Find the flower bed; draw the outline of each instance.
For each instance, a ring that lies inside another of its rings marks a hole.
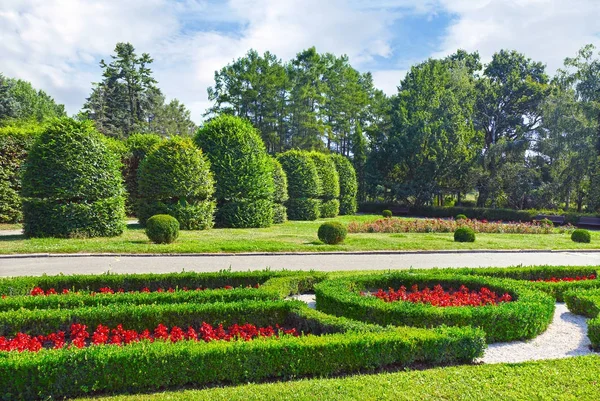
[[[514,281],[455,274],[415,274],[401,272],[389,274],[375,274],[347,277],[323,281],[315,286],[317,308],[323,312],[382,325],[403,325],[419,327],[434,327],[444,325],[481,327],[485,332],[487,342],[508,341],[533,338],[545,330],[552,319],[554,308],[554,299],[540,291],[536,291]],[[484,287],[494,292],[510,295],[512,302],[501,302],[496,305],[447,307],[441,308],[429,304],[400,301],[389,303],[382,302],[378,298],[361,296],[361,292],[370,291],[374,288],[396,287],[410,287],[417,285],[420,290],[440,284],[446,289],[459,288],[463,285],[470,290],[479,291]]]
[[[350,222],[347,229],[351,233],[450,233],[461,227],[468,227],[472,229],[477,233],[500,233],[523,234],[550,234],[556,232],[569,232],[573,228],[570,226],[565,226],[556,230],[551,226],[536,222],[509,222],[505,223],[497,222],[488,222],[487,220],[465,219],[461,220],[447,219],[411,219],[390,218],[367,222]]]
[[[506,292],[500,296],[484,286],[478,290],[470,290],[463,285],[456,291],[452,289],[446,291],[439,283],[432,288],[426,287],[420,291],[417,284],[414,284],[408,292],[406,287],[402,286],[397,290],[391,288],[387,291],[380,289],[372,295],[386,302],[392,302],[403,301],[415,303],[421,303],[439,307],[462,306],[474,306],[495,305],[499,303],[512,301],[512,296]],[[367,295],[367,293],[361,293],[361,295]]]
[[[164,288],[160,287],[153,291],[146,286],[138,291],[131,290],[126,292],[131,294],[138,293],[150,293],[154,292],[161,293],[165,292],[172,293],[179,291],[201,291],[208,289],[199,287],[195,289],[190,289],[186,287],[175,289],[171,287],[165,290]],[[64,295],[72,293],[69,289],[65,288],[59,291],[52,288],[45,290],[39,287],[35,287],[31,290],[29,295],[34,296]],[[106,294],[125,293],[126,291],[122,288],[115,290],[109,287],[101,287],[98,292],[101,294]],[[82,294],[94,296],[97,292],[93,291],[84,293],[77,291],[73,292],[78,295]],[[234,288],[233,286],[227,285],[221,288],[211,288],[212,290],[221,289],[230,290]],[[259,288],[261,284],[256,284],[252,286],[248,285],[244,288]],[[1,297],[7,298],[6,294]]]
[[[595,280],[597,278],[595,274],[591,274],[587,276],[564,277],[554,277],[544,279],[540,278],[536,280],[532,280],[530,281],[539,282],[550,282],[554,283],[559,282],[574,282],[578,281]]]

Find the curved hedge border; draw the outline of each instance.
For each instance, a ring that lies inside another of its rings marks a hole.
[[[330,316],[309,309],[301,302],[280,301],[276,302],[248,302],[223,304],[139,306],[135,307],[91,308],[67,311],[28,311],[43,318],[44,312],[51,315],[38,326],[30,325],[30,329],[46,329],[56,327],[65,327],[67,315],[78,311],[81,323],[93,326],[97,321],[107,325],[127,317],[131,327],[150,326],[155,322],[184,325],[205,321],[212,324],[238,322],[258,324],[286,324],[317,335],[248,341],[216,342],[205,343],[192,341],[182,341],[174,344],[160,341],[149,343],[145,341],[121,347],[109,345],[75,349],[45,350],[35,353],[10,352],[0,358],[0,385],[5,399],[38,399],[70,397],[98,392],[149,391],[192,384],[199,385],[234,383],[311,375],[323,376],[393,365],[406,366],[416,363],[439,364],[466,363],[482,355],[485,345],[482,331],[469,328],[445,328],[430,330],[411,328],[387,328]]]
[[[317,308],[323,312],[382,325],[404,325],[418,327],[437,327],[443,325],[481,327],[485,332],[488,343],[532,338],[544,331],[552,320],[554,309],[554,299],[542,292],[529,289],[512,281],[463,275],[393,273],[393,274],[366,275],[327,280],[315,286]],[[360,291],[391,287],[398,288],[403,285],[409,289],[413,284],[432,287],[437,284],[458,289],[462,284],[473,290],[485,286],[496,292],[507,292],[513,296],[514,301],[493,306],[469,307],[450,307],[440,308],[425,304],[418,304],[407,302],[386,303],[374,297],[365,297],[360,295]]]
[[[569,310],[576,314],[591,318],[588,322],[588,335],[593,349],[600,352],[600,289],[592,289],[590,290],[575,290],[567,292],[564,295],[565,301]]]
[[[600,270],[596,267],[550,266],[537,266],[533,267],[484,268],[437,269],[430,271],[433,275],[437,273],[444,274],[459,274],[492,277],[525,281],[529,287],[540,290],[552,296],[559,302],[563,302],[563,296],[565,292],[574,289],[600,288],[600,279],[598,279]],[[595,274],[597,278],[593,280],[566,282],[535,282],[531,280],[546,279],[564,277],[587,276]]]

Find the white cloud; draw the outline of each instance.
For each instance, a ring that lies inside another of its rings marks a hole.
[[[397,94],[398,90],[397,89],[401,81],[405,76],[407,72],[406,70],[380,70],[372,73],[374,86],[380,89],[388,95],[392,95]]]
[[[456,20],[448,29],[440,47],[441,51],[434,56],[440,56],[452,53],[460,48],[470,51],[479,51],[483,61],[489,61],[494,53],[502,49],[514,49],[537,61],[541,61],[547,64],[547,71],[552,74],[563,65],[564,57],[573,57],[582,46],[588,43],[600,45],[600,4],[597,0],[465,0],[439,0],[443,7],[448,11],[456,15]]]

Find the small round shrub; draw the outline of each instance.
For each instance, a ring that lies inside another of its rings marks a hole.
[[[293,198],[286,201],[288,220],[309,221],[314,221],[320,217],[320,210],[321,200],[317,199],[309,198]]]
[[[151,241],[157,244],[168,244],[173,242],[178,238],[180,225],[177,219],[169,215],[163,214],[155,215],[149,218],[146,223],[146,234]]]
[[[181,229],[206,229],[212,227],[215,204],[212,198],[214,191],[214,183],[209,162],[189,138],[174,137],[163,142],[152,152],[141,161],[138,173],[138,183],[139,199],[136,205],[136,213],[141,225],[145,226],[147,219],[156,214],[168,214],[174,217],[179,221]]]
[[[349,159],[339,154],[331,154],[330,157],[334,163],[339,176],[340,194],[340,215],[352,215],[356,213],[357,209],[357,199],[358,184],[355,170]]]
[[[338,216],[340,208],[340,203],[338,199],[332,199],[328,200],[323,200],[320,206],[320,218],[332,218]]]
[[[22,181],[24,232],[27,237],[81,237],[114,236],[122,234],[125,226],[124,196],[119,157],[108,149],[104,137],[96,131],[92,123],[88,121],[79,122],[69,118],[59,118],[51,121],[44,129],[29,152]]]
[[[276,224],[280,224],[284,223],[288,220],[287,213],[287,208],[282,204],[278,203],[274,203],[273,206],[273,223]]]
[[[391,210],[387,210],[387,209],[382,211],[382,216],[385,218],[391,218],[393,214],[392,214]]]
[[[572,232],[571,237],[572,241],[580,243],[590,243],[591,241],[591,236],[589,231],[584,229],[577,229]]]
[[[544,219],[539,220],[540,225],[547,227],[553,227],[554,225],[552,221],[546,218],[542,218]]]
[[[467,216],[463,214],[458,214],[455,218],[455,220],[459,221],[462,220],[466,220],[467,218]]]
[[[462,227],[457,229],[454,233],[454,241],[457,242],[474,242],[475,240],[475,233],[471,228],[467,227]]]
[[[343,242],[347,235],[347,228],[342,224],[338,222],[328,222],[321,225],[318,230],[318,238],[323,242],[330,245],[334,245]]]

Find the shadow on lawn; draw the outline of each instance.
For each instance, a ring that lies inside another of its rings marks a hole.
[[[23,240],[27,238],[23,235],[25,234],[20,234],[16,235],[0,235],[0,242],[6,242],[10,241]]]

